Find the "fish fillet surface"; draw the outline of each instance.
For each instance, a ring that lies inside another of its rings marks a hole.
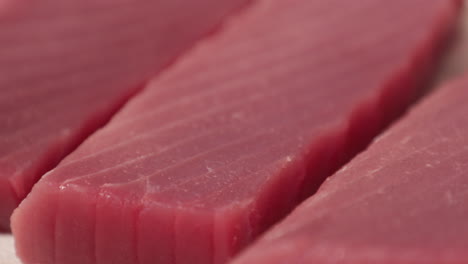
[[[437,91],[414,109],[393,127],[387,131],[364,152],[328,180],[315,195],[307,200],[282,222],[269,232],[237,260],[234,264],[324,263],[378,263],[405,264],[412,263],[443,264],[468,263],[468,208],[466,204],[468,197],[468,139],[467,114],[468,76]]]
[[[230,12],[244,4],[247,0],[203,0],[199,1],[163,0],[40,0],[33,1],[14,0],[1,0],[0,5],[0,127],[0,229],[8,229],[10,216],[13,210],[26,195],[41,175],[55,166],[64,156],[72,151],[83,139],[105,123],[115,111],[151,77],[202,36],[209,32]]]
[[[392,2],[381,0],[346,1],[342,0],[309,0],[281,1],[259,0],[225,26],[222,32],[203,42],[164,74],[152,81],[144,91],[132,100],[102,129],[88,139],[56,168],[42,178],[13,216],[13,230],[19,255],[25,263],[224,263],[274,222],[285,215],[301,200],[314,191],[324,178],[357,151],[362,149],[380,129],[401,112],[414,96],[433,64],[440,46],[453,25],[461,2],[446,0],[397,0]]]

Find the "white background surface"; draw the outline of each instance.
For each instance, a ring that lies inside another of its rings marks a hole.
[[[437,82],[440,82],[449,78],[452,78],[459,75],[468,69],[468,12],[465,12],[464,19],[460,28],[461,32],[456,41],[454,45],[445,60],[444,64]],[[0,264],[18,264],[22,263],[15,257],[13,242],[13,238],[9,235],[2,234],[4,235],[0,235]],[[49,264],[47,263],[37,263],[40,264]]]
[[[8,235],[0,235],[0,264],[20,264],[20,262],[15,256],[14,250],[13,241],[12,237]]]

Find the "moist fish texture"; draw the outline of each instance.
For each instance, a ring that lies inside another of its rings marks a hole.
[[[246,2],[242,0],[206,0],[198,1],[166,0],[68,0],[64,1],[54,0],[26,1],[20,0],[1,0],[0,5],[0,68],[2,73],[0,77],[0,229],[8,229],[10,216],[13,210],[26,195],[41,175],[55,166],[63,156],[69,153],[88,135],[106,122],[113,113],[152,76],[202,36],[213,30],[223,17]]]
[[[410,100],[431,67],[440,45],[454,24],[459,2],[443,0],[398,0],[394,1],[374,0],[351,1],[337,0],[313,0],[277,1],[259,0],[224,26],[223,32],[203,42],[161,76],[150,83],[143,92],[133,99],[103,128],[88,139],[56,168],[43,177],[13,216],[13,231],[19,256],[26,263],[224,263],[269,226],[287,213],[350,155],[361,149],[383,125],[399,113]]]
[[[379,138],[364,152],[328,180],[313,197],[309,198],[286,219],[263,237],[234,263],[238,264],[283,263],[384,263],[400,264],[407,263],[447,264],[468,262],[468,210],[466,203],[468,196],[468,162],[468,128],[466,124],[468,107],[465,100],[468,95],[468,76],[437,91]]]

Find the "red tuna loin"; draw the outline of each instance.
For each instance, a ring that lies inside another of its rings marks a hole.
[[[66,1],[52,0],[31,1],[3,0],[0,5],[0,67],[2,72],[0,79],[0,228],[8,228],[10,215],[41,175],[54,166],[88,135],[105,122],[145,81],[196,40],[213,28],[228,12],[247,0],[204,0],[200,1],[166,0],[70,0]]]
[[[285,220],[269,232],[234,263],[238,264],[321,263],[382,263],[403,264],[412,263],[441,264],[468,263],[468,208],[466,204],[468,197],[468,136],[467,117],[468,77],[439,91],[412,110],[410,114],[380,137],[369,148],[327,181],[314,196],[308,199]]]
[[[224,32],[203,43],[173,68],[155,80],[123,109],[108,125],[91,137],[37,184],[31,194],[14,214],[13,229],[20,258],[27,263],[223,263],[266,228],[290,211],[294,205],[344,159],[341,153],[354,153],[392,116],[406,104],[415,92],[418,81],[425,74],[438,43],[452,25],[458,6],[455,1],[435,0],[360,1],[322,0],[271,1],[260,1],[226,26]]]

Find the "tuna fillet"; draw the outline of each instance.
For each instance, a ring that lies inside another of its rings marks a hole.
[[[339,0],[308,0],[286,1],[259,0],[249,9],[226,25],[223,32],[204,42],[163,75],[153,81],[103,128],[92,136],[38,183],[13,217],[13,230],[19,255],[26,264],[39,263],[223,263],[273,223],[282,217],[328,175],[350,156],[368,143],[374,134],[403,109],[414,96],[420,83],[430,69],[439,46],[454,23],[460,2],[447,0],[363,0],[358,2]]]
[[[438,91],[412,110],[410,114],[395,125],[373,143],[371,147],[333,176],[322,186],[316,195],[306,201],[285,220],[266,235],[234,263],[238,264],[321,263],[385,263],[400,264],[415,263],[438,264],[468,263],[468,208],[466,204],[468,197],[468,136],[467,115],[468,77]]]
[[[52,168],[88,135],[106,122],[112,114],[148,79],[204,34],[210,30],[229,12],[247,0],[210,0],[194,1],[172,0],[44,0],[37,1],[0,0],[0,124],[0,229],[8,229],[10,215],[41,175]]]

